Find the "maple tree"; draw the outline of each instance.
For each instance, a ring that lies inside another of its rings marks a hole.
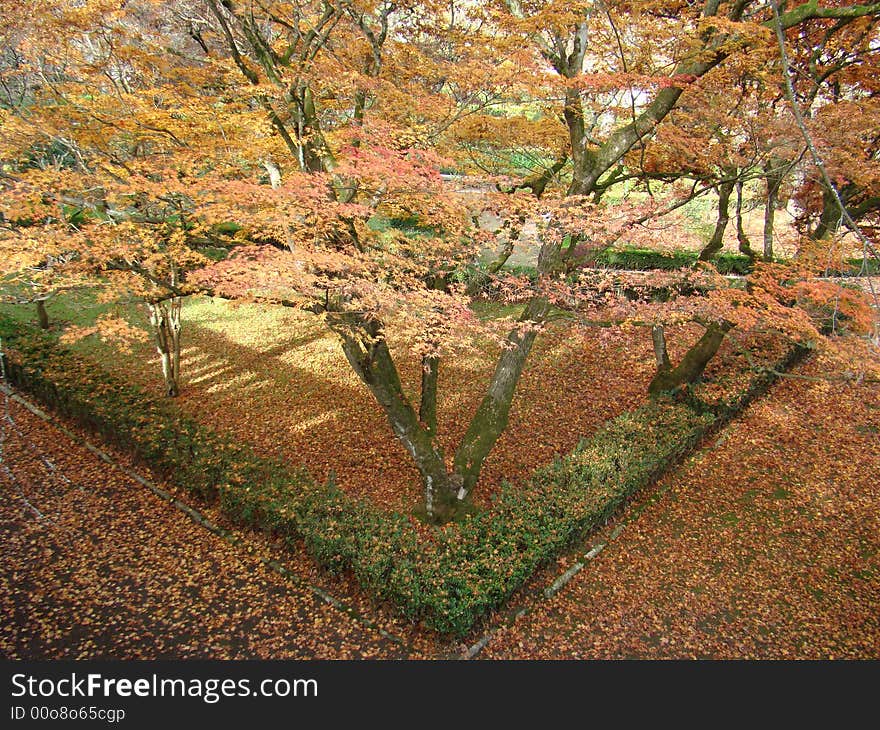
[[[878,160],[876,67],[878,50],[876,44],[878,18],[877,13],[858,22],[838,23],[829,28],[813,27],[801,37],[794,36],[787,44],[791,71],[791,89],[795,101],[808,122],[807,131],[828,172],[828,181],[814,168],[816,161],[811,159],[805,178],[796,195],[803,208],[801,224],[814,239],[830,238],[841,226],[842,213],[840,202],[844,205],[851,220],[865,222],[869,229],[878,212],[876,164]],[[837,195],[830,189],[828,182],[834,185]]]
[[[0,238],[0,252],[4,263],[2,272],[4,289],[1,301],[17,304],[34,304],[40,329],[49,329],[50,323],[46,302],[58,293],[74,286],[71,278],[65,275],[65,270],[71,259],[71,252],[57,243],[56,231],[49,227],[39,227],[26,233],[19,230],[5,232]]]
[[[181,126],[191,129],[175,110],[190,91],[185,85],[175,90],[172,82],[182,69],[169,70],[156,50],[155,16],[150,14],[151,3],[129,10],[105,2],[65,4],[43,11],[38,28],[33,25],[34,4],[12,2],[4,4],[6,58],[2,76],[3,175],[2,226],[0,237],[5,248],[15,253],[4,262],[10,275],[20,277],[23,271],[39,271],[39,281],[31,281],[38,302],[60,289],[100,283],[105,301],[135,297],[147,304],[168,394],[176,395],[179,389],[180,329],[181,297],[190,292],[184,280],[186,271],[208,260],[196,250],[208,243],[200,228],[187,220],[186,197],[151,175],[169,154],[197,142],[191,133],[183,143]],[[68,338],[94,333],[124,341],[140,335],[119,317],[105,316],[93,327],[65,332]],[[60,41],[47,49],[41,38],[52,31]],[[21,267],[29,255],[33,261]]]
[[[717,187],[721,201],[711,254],[727,222],[727,198],[737,189],[739,231],[745,169],[768,179],[767,210],[773,211],[781,182],[775,145],[744,157],[748,144],[765,133],[748,90],[773,86],[760,69],[773,57],[771,13],[757,2],[645,3],[496,2],[486,4],[357,0],[240,3],[216,0],[63,3],[42,12],[29,3],[5,1],[10,59],[4,66],[4,219],[10,248],[25,250],[23,230],[57,242],[73,273],[100,281],[111,295],[134,295],[148,304],[168,394],[179,391],[181,297],[199,291],[236,299],[279,303],[313,312],[336,334],[351,368],[375,399],[422,476],[428,518],[445,523],[466,509],[486,458],[507,426],[513,397],[535,340],[553,314],[564,309],[587,321],[650,326],[658,364],[652,392],[672,391],[696,380],[730,331],[772,330],[802,342],[820,337],[808,301],[828,302],[860,332],[871,326],[855,295],[834,293],[802,272],[759,267],[742,289],[707,269],[626,279],[583,273],[598,253],[665,209],[657,200],[610,202],[612,191],[630,181],[693,179],[701,183],[665,206],[674,207]],[[453,454],[440,447],[437,418],[442,363],[488,335],[501,347],[485,393]],[[781,11],[780,28],[826,35],[830,54],[850,31],[860,33],[861,58],[873,64],[876,5],[820,5],[813,0]],[[474,201],[445,183],[439,170],[476,165],[497,173],[486,161],[524,149],[534,164],[520,176],[493,176],[498,191],[481,198],[504,222],[497,237],[475,225]],[[502,253],[487,270],[501,296],[523,307],[516,318],[477,318],[459,274],[498,243]],[[532,279],[504,276],[501,267],[527,222],[533,227],[538,269]],[[674,367],[665,344],[665,326],[687,321],[702,323],[706,332]],[[820,117],[832,124],[851,104],[874,105],[869,77],[861,72]],[[420,392],[407,393],[390,343],[391,332],[421,360]],[[43,169],[27,163],[28,155],[48,145],[61,151],[64,163]],[[47,49],[30,22],[35,11],[60,43]],[[867,202],[876,182],[865,164],[853,182]],[[871,162],[876,141],[863,140],[862,154]],[[681,152],[687,146],[703,148],[689,158]]]

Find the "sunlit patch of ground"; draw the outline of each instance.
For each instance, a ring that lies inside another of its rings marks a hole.
[[[393,435],[384,413],[347,363],[337,338],[313,315],[284,307],[230,303],[220,299],[190,298],[183,311],[182,390],[175,403],[200,422],[252,446],[258,453],[286,461],[293,468],[305,466],[317,481],[332,479],[348,493],[365,497],[382,507],[410,511],[422,500],[420,480],[413,462]],[[644,402],[654,367],[649,331],[645,328],[581,328],[564,321],[551,323],[535,342],[513,402],[508,426],[486,460],[474,498],[484,504],[506,481],[520,485],[534,469],[571,450],[607,420]],[[450,462],[488,385],[500,347],[487,341],[472,351],[443,361],[440,372],[438,416],[439,440]],[[89,336],[73,346],[116,374],[162,398],[162,382],[156,353],[149,341],[134,344],[131,352],[122,352],[114,345]],[[389,336],[405,390],[417,405],[421,373],[418,360],[404,343],[395,343],[392,327]],[[741,385],[751,376],[721,357],[707,370],[707,393]],[[84,298],[77,308],[73,299],[56,302],[56,327],[63,328],[66,321],[83,322],[107,311]],[[696,325],[669,329],[670,354],[675,362],[702,331]],[[481,316],[511,315],[511,307],[482,304]],[[136,323],[144,316],[135,304],[118,310]]]
[[[205,298],[189,302],[184,311],[181,407],[202,422],[254,446],[258,452],[307,467],[316,479],[325,480],[332,474],[344,490],[364,496],[385,507],[410,510],[421,498],[418,474],[368,390],[356,378],[333,335],[310,315],[279,307],[231,304]],[[511,411],[510,424],[486,462],[477,495],[484,499],[499,487],[503,479],[516,482],[557,455],[569,451],[607,419],[643,401],[652,366],[649,336],[642,330],[614,334],[556,324],[539,338],[525,370]],[[438,419],[442,443],[450,459],[485,391],[499,348],[487,344],[484,348],[441,365]],[[158,394],[160,375],[148,344],[130,354],[106,359],[105,364]],[[416,358],[403,347],[394,347],[405,389],[417,403],[420,370]]]

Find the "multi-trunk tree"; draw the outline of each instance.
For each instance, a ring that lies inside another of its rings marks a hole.
[[[598,251],[665,209],[657,200],[610,203],[615,187],[652,181],[650,161],[664,126],[689,113],[688,98],[717,100],[699,124],[716,126],[693,144],[729,143],[729,150],[697,160],[671,159],[661,174],[680,180],[713,159],[717,170],[699,183],[703,191],[724,183],[716,172],[742,151],[748,125],[728,133],[740,86],[726,99],[725,89],[749,67],[749,56],[770,58],[772,17],[758,2],[688,4],[500,1],[487,4],[382,0],[299,0],[293,2],[214,0],[61,3],[43,11],[42,32],[52,31],[60,41],[46,49],[20,2],[11,4],[3,79],[4,183],[11,191],[3,215],[16,234],[36,222],[64,233],[77,268],[116,291],[134,293],[149,305],[169,394],[177,392],[179,373],[180,297],[196,290],[299,307],[320,317],[339,337],[343,355],[372,395],[422,476],[427,515],[439,523],[457,517],[477,485],[482,465],[506,426],[517,385],[535,341],[552,315],[563,309],[583,319],[643,324],[651,330],[659,370],[652,391],[666,391],[696,379],[727,333],[763,325],[802,339],[817,333],[798,295],[761,271],[741,290],[707,269],[624,286],[583,273]],[[501,350],[466,433],[451,454],[442,449],[437,416],[443,361],[489,335]],[[459,274],[485,250],[500,244],[503,260],[527,221],[533,229],[538,271],[532,280],[508,278],[495,266],[493,287],[523,307],[513,321],[476,318]],[[480,169],[525,174],[494,179],[490,205],[504,223],[497,238],[476,226],[473,200],[442,181],[441,169]],[[876,14],[877,6],[821,6],[812,1],[783,9],[784,29],[845,26]],[[678,366],[669,361],[665,325],[696,320],[707,330]],[[390,342],[392,333],[418,355],[422,371],[418,393],[407,392]],[[47,176],[24,161],[41,144],[64,150],[65,168]],[[494,153],[525,150],[527,164],[491,167]],[[202,252],[210,247],[233,250],[229,257],[210,264]],[[57,212],[59,205],[80,211],[75,221]],[[751,168],[767,157],[763,152],[747,159]]]

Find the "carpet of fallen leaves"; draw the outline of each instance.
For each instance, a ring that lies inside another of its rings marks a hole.
[[[667,477],[592,541],[609,540],[607,547],[549,601],[534,595],[576,561],[585,548],[534,577],[531,597],[519,602],[530,610],[494,635],[481,657],[491,658],[880,658],[880,457],[877,450],[880,427],[880,387],[790,379],[779,384],[711,442]],[[813,362],[796,370],[798,375],[817,376],[820,369]]]
[[[695,455],[574,552],[539,572],[511,603],[463,641],[445,641],[394,616],[389,607],[373,605],[350,577],[329,578],[299,549],[287,553],[265,536],[240,531],[245,548],[228,544],[59,431],[12,402],[14,426],[6,429],[0,475],[0,529],[5,543],[0,562],[0,656],[24,658],[323,658],[416,658],[457,656],[489,626],[499,626],[480,658],[880,657],[880,471],[876,448],[880,424],[880,387],[787,379]],[[543,599],[541,591],[600,539],[609,545],[552,599]],[[297,578],[293,581],[267,569],[257,556],[279,558]],[[327,604],[308,588],[317,584],[342,601],[342,609]],[[210,520],[229,528],[215,508],[194,503]],[[525,607],[529,611],[508,625],[504,616]],[[102,446],[118,462],[132,469],[125,456]],[[815,365],[798,368],[797,375],[816,376]]]
[[[205,529],[117,468],[108,465],[76,442],[13,402],[10,406],[14,426],[6,424],[0,475],[0,533],[4,537],[0,558],[0,656],[7,658],[393,658],[406,655],[401,645],[326,602],[309,589],[267,569],[257,557],[261,552],[259,536],[249,538],[256,548],[250,552],[234,546]]]
[[[254,305],[233,306],[221,300],[202,298],[189,302],[184,312],[181,408],[201,422],[252,446],[261,454],[279,458],[294,466],[305,466],[316,480],[325,481],[332,471],[339,486],[350,493],[365,496],[378,506],[408,511],[423,498],[418,473],[369,391],[361,384],[345,359],[337,339],[311,315],[286,308]],[[511,410],[509,426],[485,462],[476,498],[483,501],[506,479],[515,483],[558,455],[570,452],[582,436],[589,436],[605,421],[644,402],[654,365],[649,331],[643,327],[623,330],[582,329],[558,322],[539,337],[525,369]],[[438,417],[440,440],[450,458],[481,400],[495,364],[498,348],[488,344],[474,352],[445,362],[441,366]],[[160,395],[161,375],[150,344],[142,344],[126,355],[93,345],[92,354],[101,354],[103,366]],[[405,388],[417,404],[420,373],[417,358],[392,342]]]

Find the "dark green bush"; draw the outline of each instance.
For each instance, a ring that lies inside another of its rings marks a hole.
[[[698,252],[682,250],[671,252],[660,252],[652,250],[629,247],[606,249],[597,256],[596,265],[602,267],[631,270],[651,270],[655,269],[670,270],[692,267],[698,259]],[[745,275],[751,272],[752,262],[747,256],[724,252],[713,258],[712,262],[720,273]]]
[[[694,267],[698,258],[698,252],[685,250],[662,252],[625,246],[601,251],[591,265],[598,268],[639,271],[684,269]],[[455,272],[452,279],[465,285],[470,296],[484,295],[490,298],[498,294],[497,280],[487,274],[485,264],[472,264]],[[752,272],[753,263],[747,256],[735,253],[723,252],[713,258],[711,262],[721,274],[745,276]],[[861,273],[862,259],[847,259],[847,266],[842,270],[816,271],[817,274],[833,276],[855,276]],[[537,269],[532,266],[504,266],[499,274],[525,277],[533,281],[537,281]],[[880,261],[870,258],[865,266],[867,273],[874,275],[880,273]]]
[[[838,274],[842,276],[854,276],[864,274],[875,276],[880,274],[880,259],[875,258],[871,258],[864,260],[860,258],[851,258],[846,260],[847,267],[843,270],[838,272],[830,272],[831,275]],[[862,270],[864,267],[864,273]]]

